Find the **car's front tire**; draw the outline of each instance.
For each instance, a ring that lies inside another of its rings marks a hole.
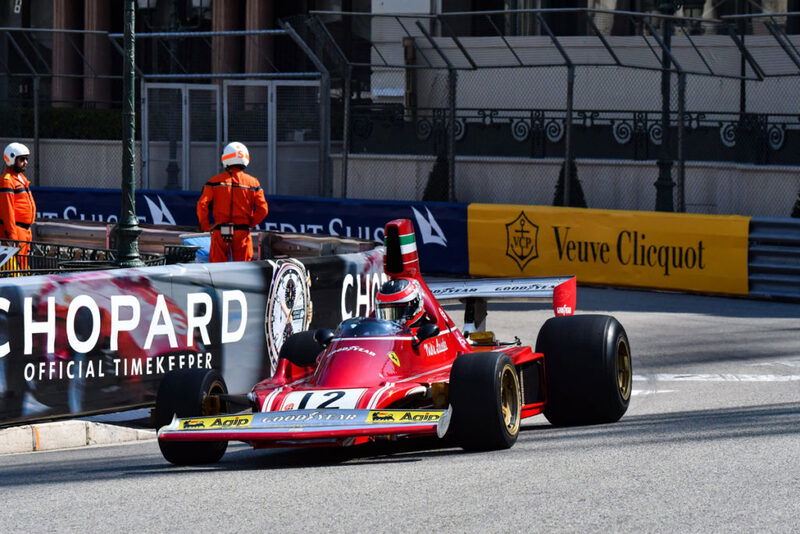
[[[220,373],[212,369],[183,369],[170,372],[164,376],[159,387],[156,403],[156,417],[157,429],[171,423],[174,415],[180,418],[217,415],[208,406],[212,403],[204,402],[208,395],[227,394],[227,387]],[[159,440],[159,447],[165,459],[176,465],[189,465],[215,463],[221,459],[227,449],[227,441],[189,442],[166,442]],[[222,402],[218,413],[226,411],[226,403]]]
[[[544,324],[537,338],[536,351],[544,354],[547,397],[544,415],[554,425],[561,426],[597,424],[615,422],[621,418],[629,406],[632,389],[632,369],[630,345],[624,328],[614,317],[603,315],[577,315],[551,318]]]
[[[462,354],[455,361],[451,370],[449,391],[452,414],[450,429],[457,442],[466,450],[493,450],[510,448],[516,441],[519,433],[521,417],[521,393],[518,374],[511,360],[506,354],[491,352]]]

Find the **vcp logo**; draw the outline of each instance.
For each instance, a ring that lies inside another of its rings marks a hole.
[[[524,211],[521,211],[519,215],[511,222],[506,224],[507,242],[507,246],[506,255],[515,261],[521,271],[524,270],[525,266],[532,260],[538,257],[538,233],[539,227],[525,215]]]

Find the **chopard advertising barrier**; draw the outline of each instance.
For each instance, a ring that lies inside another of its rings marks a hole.
[[[153,402],[161,377],[170,370],[182,368],[213,368],[221,370],[232,392],[243,392],[274,371],[281,345],[288,335],[304,329],[336,326],[342,319],[370,313],[374,295],[382,280],[382,247],[361,253],[245,263],[192,264],[87,272],[0,280],[0,424],[143,405]]]

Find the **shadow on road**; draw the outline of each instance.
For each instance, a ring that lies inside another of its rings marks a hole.
[[[373,464],[392,464],[427,461],[440,457],[468,454],[449,443],[431,439],[421,439],[395,443],[379,443],[347,449],[290,449],[255,451],[241,445],[232,445],[221,463],[209,466],[179,467],[170,465],[152,450],[157,448],[154,442],[143,457],[143,445],[103,449],[85,449],[25,457],[25,463],[0,465],[0,487],[28,486],[45,484],[108,480],[119,477],[185,476],[216,471],[303,469],[339,467],[344,468]],[[747,439],[755,437],[776,437],[800,434],[800,402],[668,413],[625,417],[618,423],[594,426],[561,428],[543,424],[525,426],[518,442],[512,452],[526,455],[528,447],[540,451],[569,449],[575,454],[580,454],[582,447],[624,447],[673,444],[691,442]],[[500,462],[506,451],[474,454],[496,454]]]
[[[556,427],[546,424],[523,427],[525,439],[536,440],[536,446],[550,446],[561,448],[580,442],[592,442],[592,446],[611,446],[616,448],[637,445],[659,445],[689,442],[744,439],[756,437],[773,437],[800,434],[800,402],[665,413],[648,415],[628,416],[613,424],[579,427]]]

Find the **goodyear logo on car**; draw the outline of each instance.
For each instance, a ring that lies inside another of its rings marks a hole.
[[[368,413],[366,423],[396,423],[400,424],[415,423],[433,423],[438,421],[444,413],[443,411],[431,411],[413,410],[409,411],[397,410],[373,410]]]
[[[179,426],[179,430],[211,430],[248,427],[252,422],[253,415],[237,415],[233,416],[222,416],[185,419],[181,420]]]

